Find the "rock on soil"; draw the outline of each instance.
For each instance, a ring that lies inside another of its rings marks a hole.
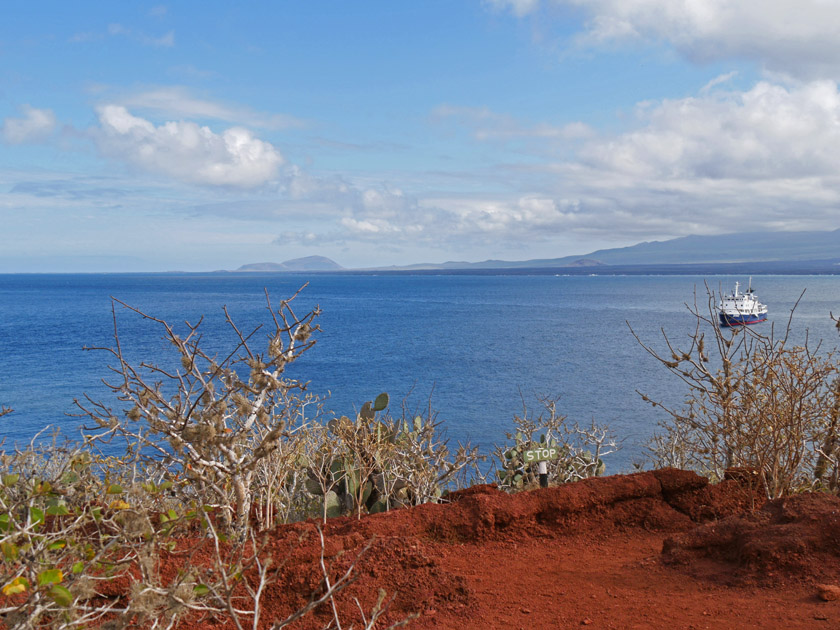
[[[824,601],[832,601],[840,599],[840,586],[834,585],[818,584],[817,589],[818,597]]]
[[[840,498],[826,494],[803,494],[767,502],[759,511],[742,514],[734,514],[720,520],[697,527],[691,531],[665,540],[663,548],[663,560],[668,564],[694,565],[699,560],[711,558],[728,564],[733,569],[726,579],[730,582],[750,582],[775,583],[787,581],[821,580],[836,578],[840,569]]]

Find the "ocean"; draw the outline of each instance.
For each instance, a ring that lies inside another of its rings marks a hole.
[[[0,404],[15,411],[0,420],[0,434],[7,447],[26,442],[47,425],[59,427],[64,435],[76,437],[82,422],[72,401],[87,395],[96,400],[111,400],[101,380],[109,377],[107,352],[82,349],[114,346],[110,295],[185,331],[184,322],[201,322],[205,345],[221,353],[237,344],[225,322],[223,306],[243,331],[267,321],[266,289],[275,303],[307,285],[293,304],[298,315],[318,305],[322,311],[316,345],[293,366],[288,375],[310,382],[309,390],[326,397],[325,409],[348,416],[381,392],[388,392],[395,412],[403,401],[411,411],[432,405],[451,444],[468,441],[488,454],[513,428],[512,417],[526,409],[539,412],[539,396],[559,397],[558,410],[576,422],[606,424],[622,442],[622,450],[606,459],[608,473],[626,472],[645,461],[645,445],[664,416],[642,401],[638,392],[673,403],[683,400],[686,388],[634,340],[630,327],[645,341],[662,348],[662,329],[677,343],[687,339],[695,323],[685,304],[706,305],[706,284],[715,291],[731,291],[737,279],[744,285],[749,279],[731,276],[391,275],[313,274],[25,274],[0,276]],[[791,316],[791,309],[805,290],[792,319],[792,341],[822,342],[823,349],[836,347],[839,337],[829,313],[840,314],[840,276],[765,275],[753,277],[753,289],[770,308],[769,321],[756,326],[755,331],[782,333]],[[119,307],[117,319],[122,347],[131,360],[164,361],[169,352],[159,327]]]

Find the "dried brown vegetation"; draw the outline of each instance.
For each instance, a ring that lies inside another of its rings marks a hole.
[[[707,310],[702,310],[695,304],[690,310],[695,319],[695,328],[686,345],[677,345],[663,330],[664,352],[636,338],[649,353],[687,386],[686,401],[683,407],[670,406],[643,396],[653,406],[665,410],[670,418],[660,425],[662,430],[653,440],[652,449],[655,467],[668,466],[696,470],[716,480],[723,479],[726,470],[735,467],[753,471],[756,484],[772,499],[798,490],[815,489],[837,490],[840,479],[838,431],[840,427],[840,376],[835,353],[811,346],[807,338],[801,346],[790,343],[790,319],[782,337],[749,327],[721,328],[717,323],[714,294],[707,289],[708,297]]]
[[[320,583],[313,585],[310,601],[267,625],[259,619],[266,591],[281,570],[277,550],[268,550],[265,532],[276,525],[320,514],[357,513],[440,500],[443,490],[468,477],[479,458],[476,448],[461,447],[450,453],[433,417],[392,418],[386,413],[387,394],[366,405],[353,421],[344,416],[322,424],[321,401],[308,393],[304,383],[285,377],[286,368],[316,343],[318,308],[299,316],[292,307],[296,294],[275,308],[266,294],[268,323],[243,332],[224,310],[234,342],[219,355],[205,350],[200,320],[181,329],[115,299],[112,303],[114,346],[99,349],[112,357],[110,388],[115,402],[103,402],[87,397],[76,402],[87,423],[82,444],[43,444],[37,439],[27,448],[0,453],[0,610],[5,628],[18,629],[41,627],[175,628],[186,615],[226,619],[234,628],[283,627],[332,599],[351,582],[355,559],[337,571],[322,562]],[[156,361],[129,361],[119,325],[122,316],[134,316],[158,326],[171,354]],[[374,603],[365,615],[365,627],[375,627],[387,609],[387,598]],[[340,485],[352,501],[336,506],[329,504]]]

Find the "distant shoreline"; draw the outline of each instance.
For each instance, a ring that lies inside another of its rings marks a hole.
[[[604,265],[588,267],[550,267],[438,269],[390,270],[345,270],[321,273],[361,275],[540,275],[585,276],[654,275],[824,275],[840,275],[840,259],[833,259],[829,261],[801,261],[722,263],[619,265]]]
[[[840,258],[828,260],[677,264],[604,265],[581,267],[547,267],[414,269],[363,269],[264,271],[229,271],[225,270],[205,271],[149,271],[115,272],[106,271],[90,272],[0,272],[0,275],[210,275],[243,276],[324,275],[420,275],[424,276],[447,275],[503,276],[518,275],[601,276],[646,275],[840,275]]]

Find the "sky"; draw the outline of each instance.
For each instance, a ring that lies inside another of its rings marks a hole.
[[[789,230],[832,230],[840,227],[840,0],[395,0],[238,2],[50,2],[6,0],[0,22],[0,272],[208,271],[321,254],[349,268],[463,260],[552,258],[694,234]]]

